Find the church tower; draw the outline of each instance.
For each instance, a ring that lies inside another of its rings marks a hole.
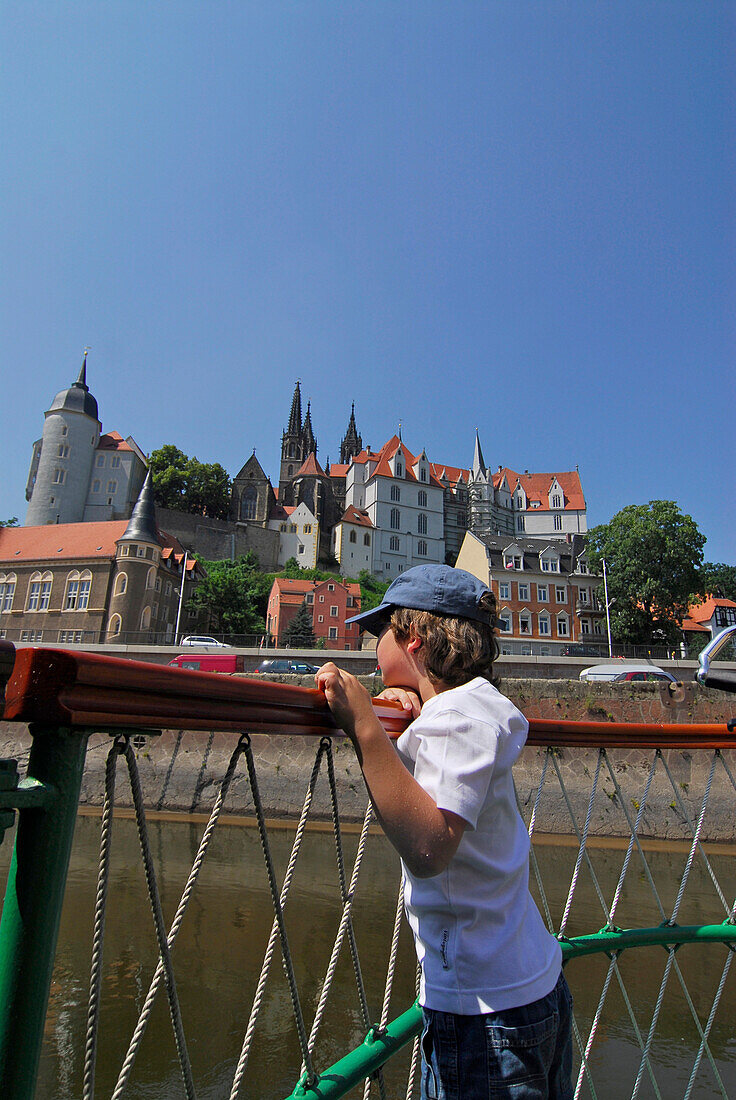
[[[349,424],[345,435],[340,445],[340,463],[343,465],[348,465],[351,459],[359,454],[363,447],[362,441],[362,437],[358,434],[355,420],[354,401],[352,404]]]
[[[281,461],[279,483],[279,497],[282,501],[284,489],[299,470],[307,456],[305,451],[302,427],[301,394],[299,382],[297,380],[293,397],[287,429],[282,434]]]
[[[56,523],[75,523],[83,520],[93,462],[101,431],[97,402],[90,392],[86,382],[87,352],[76,381],[69,388],[58,392],[46,413],[42,438],[35,443],[25,498],[30,501],[25,520],[25,526],[37,526]]]

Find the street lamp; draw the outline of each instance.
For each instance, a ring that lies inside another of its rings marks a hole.
[[[607,565],[605,559],[600,559],[602,560],[606,615],[609,658],[612,658],[612,642],[611,637],[610,608],[615,601],[615,599],[609,602],[607,580]]]

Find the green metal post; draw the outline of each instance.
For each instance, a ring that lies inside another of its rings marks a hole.
[[[48,794],[43,807],[20,809],[17,834],[0,924],[0,1094],[4,1100],[33,1100],[65,885],[76,817],[89,731],[30,726],[33,739],[27,777],[43,785]]]

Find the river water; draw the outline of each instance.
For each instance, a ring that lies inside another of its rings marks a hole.
[[[273,916],[257,831],[239,822],[219,824],[174,950],[174,965],[197,1094],[203,1100],[227,1098]],[[96,1097],[110,1097],[155,965],[156,951],[135,823],[123,819],[115,823],[105,954]],[[41,1100],[67,1100],[81,1096],[87,993],[100,820],[82,815],[78,821],[51,993],[37,1095]],[[331,832],[307,832],[285,914],[308,1028],[339,920],[334,844]],[[381,835],[370,836],[355,905],[355,924],[371,1016],[379,1016],[399,870],[393,851]],[[290,1094],[298,1076],[300,1059],[287,984],[277,955],[241,1096],[278,1100]],[[599,1100],[629,1096],[640,1064],[639,1047],[615,977],[590,1061]],[[699,1040],[676,973],[671,974],[652,1051],[652,1063],[662,1097],[683,1096]],[[173,1100],[184,1095],[163,990],[155,1007],[125,1096],[138,1100]],[[172,918],[204,827],[200,821],[159,820],[148,823],[167,922]],[[316,1062],[323,1069],[362,1039],[363,1031],[348,950],[343,948],[335,988],[320,1034]],[[621,971],[641,1030],[647,1033],[667,955],[661,948],[632,950],[621,957]],[[682,947],[676,958],[701,1021],[707,1020],[728,950],[722,946]],[[727,1094],[736,1097],[736,970],[733,966],[713,1025],[710,1045]],[[583,1037],[587,1035],[605,977],[608,959],[599,956],[570,962],[566,972],[576,1001],[576,1015]],[[576,850],[559,841],[535,845],[554,918],[563,911]],[[641,867],[631,866],[616,921],[621,927],[658,925],[660,917]],[[679,923],[714,923],[724,918],[708,876],[696,865],[685,896]],[[666,910],[676,895],[687,853],[677,848],[647,853]],[[568,930],[571,935],[598,930],[605,922],[589,876],[584,872],[574,899]],[[403,928],[391,1018],[414,1000],[415,963],[409,933]],[[611,898],[623,856],[616,847],[592,850],[592,858],[605,895]],[[274,829],[270,837],[280,882],[294,835],[289,829]],[[706,1057],[695,1082],[693,1098],[723,1096]],[[717,875],[733,894],[735,852],[722,850],[712,856]],[[389,1098],[403,1096],[407,1059],[399,1058],[387,1074]],[[344,836],[349,874],[358,838]],[[3,878],[11,847],[7,839],[0,852]],[[645,1073],[640,1097],[657,1095]],[[587,1082],[580,1095],[593,1095]]]

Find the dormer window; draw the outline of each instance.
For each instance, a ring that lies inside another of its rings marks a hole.
[[[425,467],[421,466],[419,471],[420,477],[420,481],[425,482],[427,481],[427,471]]]
[[[560,493],[553,493],[551,499],[551,508],[562,508],[562,499]]]
[[[404,477],[404,472],[403,465],[397,461],[396,466],[396,477]]]

